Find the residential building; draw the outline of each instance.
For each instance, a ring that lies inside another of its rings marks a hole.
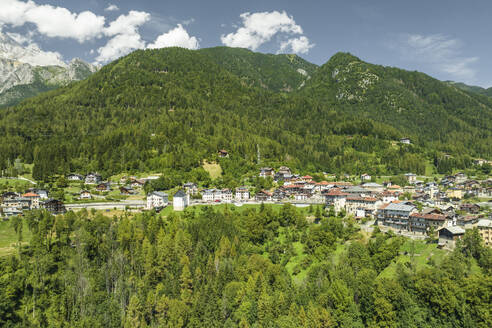
[[[338,188],[332,188],[326,192],[321,194],[325,198],[325,202],[327,207],[334,206],[334,211],[338,214],[341,210],[345,209],[345,205],[347,197],[351,195],[345,192]]]
[[[465,230],[460,227],[456,226],[452,226],[454,227],[445,227],[439,230],[438,232],[439,240],[439,244],[448,248],[454,248],[457,240],[461,239],[464,235],[465,234]]]
[[[380,184],[371,182],[367,182],[369,183],[364,183],[362,186],[365,190],[376,193],[379,193],[384,191],[384,186]]]
[[[345,203],[345,209],[347,214],[352,215],[356,217],[360,217],[373,216],[375,213],[380,202],[377,198],[371,197],[367,197],[347,196]]]
[[[446,190],[446,197],[453,199],[462,199],[464,195],[464,194],[463,190],[456,188],[448,188],[450,189]]]
[[[29,192],[22,195],[22,198],[26,198],[26,199],[30,200],[30,209],[35,209],[39,208],[40,197],[38,194],[31,192]]]
[[[255,196],[256,201],[264,202],[267,201],[271,201],[272,199],[272,193],[265,190],[260,190]]]
[[[371,175],[370,175],[366,173],[362,174],[360,177],[362,182],[369,181],[371,181],[372,178]]]
[[[100,175],[96,173],[90,173],[86,175],[85,180],[85,184],[97,184],[102,181],[101,175]]]
[[[266,168],[261,168],[260,171],[259,177],[265,178],[270,177],[274,178],[275,173],[273,169],[268,167],[264,167]]]
[[[147,204],[146,208],[148,209],[161,208],[166,207],[168,204],[168,194],[163,192],[157,191],[153,191],[147,195]]]
[[[110,191],[111,189],[110,183],[108,182],[102,182],[104,183],[100,183],[96,186],[96,190],[102,192]]]
[[[394,202],[389,204],[383,204],[378,210],[377,214],[377,218],[378,222],[386,226],[399,230],[409,230],[409,218],[412,213],[416,212],[416,207],[412,204],[408,202]]]
[[[79,199],[84,200],[92,199],[92,195],[91,195],[90,191],[86,190],[83,190],[80,192]]]
[[[181,211],[185,209],[185,208],[189,206],[189,195],[185,193],[181,188],[173,197],[173,209],[176,211]]]
[[[226,188],[226,189],[221,190],[221,200],[227,202],[232,202],[233,198],[233,192],[229,189]]]
[[[66,211],[64,204],[59,200],[53,199],[49,199],[41,203],[41,207],[45,209],[53,214],[57,215],[58,214],[64,214]]]
[[[197,184],[196,184],[192,182],[188,182],[183,185],[183,187],[187,194],[194,195],[198,194],[198,188]]]
[[[66,176],[67,180],[72,181],[84,181],[84,176],[79,174],[70,174]]]
[[[447,219],[445,215],[440,214],[428,213],[412,213],[409,218],[409,231],[424,234],[432,228],[436,231],[446,226]]]
[[[411,139],[409,138],[401,138],[400,141],[400,143],[407,144],[411,144]]]
[[[482,219],[478,221],[477,225],[476,225],[482,238],[485,245],[490,247],[491,245],[492,247],[492,220],[488,219]]]
[[[250,193],[248,189],[248,188],[243,186],[243,187],[236,188],[235,193],[235,200],[238,201],[248,201],[250,197]]]
[[[460,206],[460,210],[467,213],[474,214],[478,214],[480,211],[480,206],[477,204],[465,203],[467,204],[461,204]]]
[[[412,173],[406,173],[405,176],[406,180],[407,178],[408,183],[412,184],[416,182],[416,178],[417,178],[416,174]]]
[[[218,151],[218,157],[222,158],[226,158],[229,157],[228,151],[227,151],[223,149],[222,149]]]

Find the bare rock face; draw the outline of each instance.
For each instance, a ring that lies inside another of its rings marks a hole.
[[[63,86],[73,81],[83,80],[96,71],[98,68],[77,58],[73,60],[68,64],[62,60],[61,55],[55,52],[47,52],[43,51],[35,44],[24,45],[17,41],[12,37],[7,34],[0,33],[0,106],[11,105],[16,103],[28,97],[33,96],[41,92]]]

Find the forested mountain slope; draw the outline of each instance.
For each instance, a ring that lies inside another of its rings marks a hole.
[[[311,171],[394,173],[410,171],[423,173],[427,161],[432,158],[439,167],[443,152],[453,154],[451,166],[462,167],[471,164],[471,156],[491,158],[492,100],[460,91],[423,74],[368,64],[348,54],[337,54],[319,69],[295,56],[256,54],[246,50],[220,47],[195,51],[177,48],[137,51],[106,66],[85,80],[31,99],[0,112],[0,166],[5,166],[7,160],[19,157],[26,162],[35,162],[35,177],[44,178],[55,173],[96,170],[107,175],[130,170],[161,170],[188,171],[199,166],[203,159],[213,158],[218,148],[229,150],[235,168],[240,171],[254,169],[258,145],[261,149],[262,165],[282,162],[299,169]],[[411,136],[414,146],[396,146],[394,141],[403,136]],[[299,67],[312,78],[298,72]]]

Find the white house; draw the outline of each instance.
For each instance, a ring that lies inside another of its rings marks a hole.
[[[79,174],[70,174],[66,176],[69,181],[82,181],[84,180],[84,176],[83,176]]]
[[[181,211],[185,209],[189,204],[189,195],[185,193],[181,188],[174,196],[173,199],[173,207],[175,211]]]
[[[102,180],[101,175],[100,175],[96,173],[90,173],[86,175],[85,180],[85,184],[97,184]]]
[[[231,190],[229,189],[223,189],[221,192],[221,200],[229,202],[233,200],[233,194]]]
[[[86,190],[82,190],[80,193],[79,199],[83,200],[92,199],[92,195],[91,195],[90,191]]]
[[[152,192],[147,195],[147,209],[151,209],[155,208],[164,207],[168,205],[168,194],[162,192],[156,191]]]
[[[410,184],[412,184],[416,182],[416,178],[417,178],[416,174],[411,173],[407,173],[406,172],[405,177]]]
[[[245,201],[249,200],[250,196],[250,195],[249,191],[247,187],[238,187],[240,188],[236,188],[235,195],[235,200],[238,201]]]
[[[371,181],[372,177],[368,174],[365,173],[360,176],[362,177],[360,177],[362,182],[367,181]]]
[[[402,138],[401,140],[400,138],[400,143],[407,144],[411,144],[411,140],[408,138]]]

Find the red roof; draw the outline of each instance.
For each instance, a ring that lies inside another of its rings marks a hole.
[[[326,181],[322,181],[320,182],[315,184],[318,185],[326,185],[330,184]]]
[[[334,189],[330,189],[327,193],[324,193],[325,196],[348,196],[349,194],[342,192],[340,189],[336,188],[332,188]]]
[[[353,196],[355,197],[347,197],[347,200],[362,201],[370,202],[374,202],[378,201],[378,199],[371,197],[357,197]]]
[[[435,214],[427,214],[415,213],[410,215],[411,217],[422,218],[427,220],[442,221],[443,221],[447,218],[443,215]]]
[[[312,177],[308,175],[301,177],[304,179],[312,179]]]
[[[21,196],[25,197],[39,197],[39,195],[35,193],[29,192],[30,193],[26,193]]]

